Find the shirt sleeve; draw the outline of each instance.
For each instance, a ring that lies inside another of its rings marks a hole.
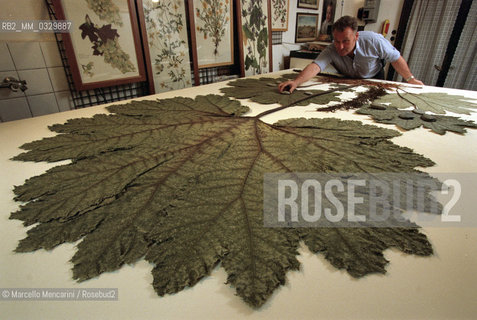
[[[314,63],[318,65],[319,66],[321,71],[322,71],[330,64],[332,60],[331,55],[331,50],[330,46],[328,46],[322,51],[314,61]]]
[[[380,34],[376,34],[376,37],[374,38],[375,46],[378,51],[380,58],[385,60],[388,62],[394,62],[398,60],[400,56],[400,52],[386,39]]]

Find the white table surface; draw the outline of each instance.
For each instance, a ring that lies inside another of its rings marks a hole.
[[[88,108],[0,124],[0,162],[1,166],[0,203],[0,288],[118,288],[119,301],[0,301],[0,319],[331,319],[370,319],[462,319],[477,318],[477,228],[422,228],[433,246],[435,253],[432,257],[415,257],[393,249],[384,251],[385,258],[389,260],[386,275],[371,275],[355,280],[344,271],[335,269],[322,256],[313,254],[302,245],[300,251],[301,270],[288,272],[286,284],[278,289],[264,306],[258,310],[250,309],[235,293],[235,289],[225,284],[227,275],[220,265],[206,278],[193,287],[176,294],[163,297],[157,296],[152,286],[152,265],[143,260],[131,265],[123,266],[120,270],[80,283],[73,280],[70,260],[75,252],[75,244],[64,244],[51,251],[17,254],[13,252],[19,240],[26,236],[26,229],[19,220],[9,220],[9,215],[19,207],[13,200],[12,186],[23,184],[25,179],[40,174],[56,164],[22,162],[8,160],[21,152],[19,145],[55,134],[46,129],[48,125],[62,123],[71,118],[88,117],[98,113],[107,113],[103,105]],[[435,166],[423,170],[431,173],[448,172],[477,173],[477,130],[469,129],[465,135],[449,133],[442,136],[421,128],[406,132],[392,141],[411,148],[436,162]],[[392,125],[376,124],[363,115],[356,115],[351,112],[321,113],[315,112],[316,104],[305,107],[294,107],[263,117],[264,122],[293,117],[334,117],[357,120],[394,129]],[[224,82],[145,97],[143,99],[167,98],[177,96],[193,97],[199,94],[218,93]],[[477,99],[477,92],[428,87],[416,91],[447,92]],[[241,100],[252,108],[251,116],[278,105],[265,106]],[[462,118],[477,121],[477,113]]]

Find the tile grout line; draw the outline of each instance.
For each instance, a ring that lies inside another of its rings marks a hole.
[[[54,96],[56,104],[56,109],[57,107],[58,112],[62,112],[61,111],[59,107],[59,104],[53,82],[51,78],[50,71],[45,58],[45,55],[42,48],[41,44],[39,42],[40,51],[42,55],[42,58],[45,64],[45,66],[52,90],[52,92]]]
[[[8,42],[5,42],[11,59],[14,66],[16,75],[19,80],[20,80],[20,78],[15,61],[11,52],[10,45],[9,46]],[[33,114],[31,109],[30,104],[25,93],[23,91],[22,93],[23,97],[25,100],[27,104],[29,112],[30,112],[30,117],[33,117]],[[6,98],[5,100],[7,100]]]

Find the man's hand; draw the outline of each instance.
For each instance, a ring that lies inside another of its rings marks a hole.
[[[316,75],[321,71],[319,66],[316,64],[312,62],[303,69],[297,77],[293,80],[289,80],[279,84],[278,89],[280,93],[287,91],[291,93],[301,84],[307,81]]]
[[[423,85],[425,84],[421,81],[417,79],[414,78],[410,80],[406,83],[418,85]]]
[[[404,80],[405,80],[411,76],[412,76],[412,74],[407,63],[401,55],[396,61],[390,63],[393,67],[398,73],[398,74],[402,76]],[[424,85],[425,84],[421,81],[412,77],[406,82],[410,84],[420,85]]]
[[[287,91],[291,93],[297,88],[297,84],[295,81],[289,80],[284,82],[283,82],[278,85],[278,89],[281,94],[283,91]]]

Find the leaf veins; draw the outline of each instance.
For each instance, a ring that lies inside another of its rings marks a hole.
[[[272,78],[264,77],[256,79],[252,78],[234,80],[227,84],[231,87],[222,88],[221,91],[228,97],[233,97],[239,99],[248,99],[263,104],[270,104],[277,103],[283,106],[288,106],[292,105],[301,106],[305,106],[311,103],[320,104],[326,104],[332,101],[342,101],[337,97],[341,94],[337,90],[345,90],[353,86],[337,85],[332,86],[333,90],[318,90],[314,89],[306,90],[295,90],[291,95],[282,94],[278,92],[278,84],[286,80],[293,75],[284,75],[280,78]]]
[[[175,293],[196,283],[220,263],[228,274],[228,281],[248,304],[255,307],[263,305],[278,286],[284,284],[287,270],[298,270],[297,249],[301,239],[315,252],[322,252],[333,266],[347,270],[354,277],[376,272],[383,273],[386,262],[381,251],[393,246],[407,253],[429,255],[433,251],[426,237],[414,228],[265,228],[263,224],[263,178],[265,173],[276,172],[412,172],[416,166],[429,167],[433,162],[387,140],[400,134],[394,131],[337,119],[288,119],[275,124],[264,123],[259,117],[240,117],[249,110],[236,101],[218,95],[209,95],[194,98],[176,98],[154,101],[139,101],[107,107],[114,115],[97,115],[88,119],[73,119],[64,124],[50,127],[57,136],[26,144],[22,147],[30,151],[18,155],[14,160],[33,161],[53,161],[72,159],[70,164],[55,167],[15,188],[16,200],[26,203],[10,218],[23,220],[26,226],[36,224],[18,246],[16,252],[27,252],[43,248],[49,250],[62,243],[81,240],[72,259],[74,278],[83,281],[144,258],[153,263],[153,286],[159,295]]]
[[[433,93],[431,92],[416,94],[406,92],[400,93],[402,89],[398,89],[397,93],[389,94],[374,101],[375,104],[389,105],[389,106],[401,109],[412,107],[425,111],[427,111],[438,114],[445,114],[446,111],[461,114],[469,114],[477,108],[477,104],[469,101],[470,99],[463,96],[456,95],[452,95],[445,93]]]

